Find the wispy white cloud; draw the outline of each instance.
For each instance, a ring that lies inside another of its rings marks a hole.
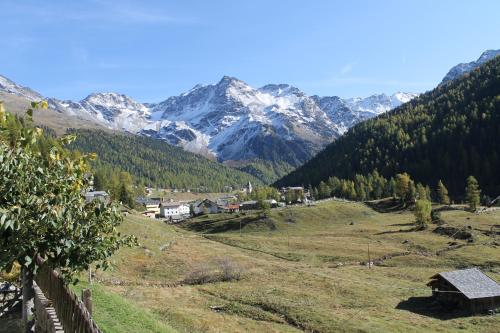
[[[351,72],[353,68],[357,63],[356,62],[352,62],[345,65],[340,69],[340,73],[342,74],[346,74]]]
[[[88,2],[65,2],[61,6],[60,2],[56,5],[49,2],[38,3],[18,2],[11,2],[8,7],[9,11],[20,13],[30,18],[35,22],[48,23],[68,21],[81,22],[106,23],[123,24],[184,24],[189,25],[197,22],[196,18],[165,12],[165,11],[147,7],[142,3],[127,1],[116,1],[116,2],[97,0],[92,0]]]
[[[2,47],[6,49],[18,49],[28,47],[30,47],[34,45],[38,42],[35,38],[28,36],[16,33],[17,34],[6,34],[2,36]]]

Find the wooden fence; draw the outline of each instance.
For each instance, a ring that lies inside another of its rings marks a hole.
[[[73,291],[69,289],[67,285],[59,274],[51,268],[39,257],[37,259],[39,266],[35,279],[36,284],[41,290],[49,302],[54,309],[65,333],[102,333],[93,320],[89,312]]]
[[[35,332],[52,333],[64,333],[61,323],[60,323],[55,310],[52,306],[50,300],[47,299],[41,290],[36,283],[33,284],[34,292],[34,297],[35,323]]]

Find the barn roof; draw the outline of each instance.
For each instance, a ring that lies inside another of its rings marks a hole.
[[[217,206],[217,203],[214,202],[208,199],[203,199],[205,200],[199,201],[199,200],[194,203],[195,206],[198,207],[202,205],[202,204],[212,206]]]
[[[434,276],[433,278],[440,276],[454,286],[468,298],[473,299],[491,297],[500,297],[500,285],[477,268],[473,268],[471,269],[466,269],[440,273]]]
[[[160,199],[156,199],[143,197],[138,197],[137,199],[136,197],[136,202],[140,204],[150,205],[154,204],[158,204],[160,203]]]

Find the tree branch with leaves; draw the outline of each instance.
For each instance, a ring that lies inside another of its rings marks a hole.
[[[37,146],[40,141],[46,140],[42,130],[32,125],[33,110],[41,107],[46,108],[46,103],[32,103],[24,119],[24,124],[15,116],[6,112],[0,106],[0,270],[10,271],[14,264],[18,263],[27,271],[36,274],[37,266],[35,258],[38,254],[52,267],[60,270],[63,277],[68,281],[76,282],[77,273],[88,269],[93,262],[105,270],[109,265],[109,257],[121,247],[137,244],[135,236],[123,236],[116,230],[122,220],[118,207],[112,203],[104,203],[98,200],[88,203],[82,195],[90,186],[88,161],[96,157],[91,154],[76,157],[63,147],[76,139],[73,135],[64,136],[54,141],[47,156],[42,155]],[[10,125],[17,122],[21,126]]]

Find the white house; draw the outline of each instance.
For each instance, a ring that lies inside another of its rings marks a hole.
[[[183,203],[177,202],[164,202],[160,204],[160,216],[163,217],[184,216],[189,216],[190,212],[190,210],[189,205]]]

